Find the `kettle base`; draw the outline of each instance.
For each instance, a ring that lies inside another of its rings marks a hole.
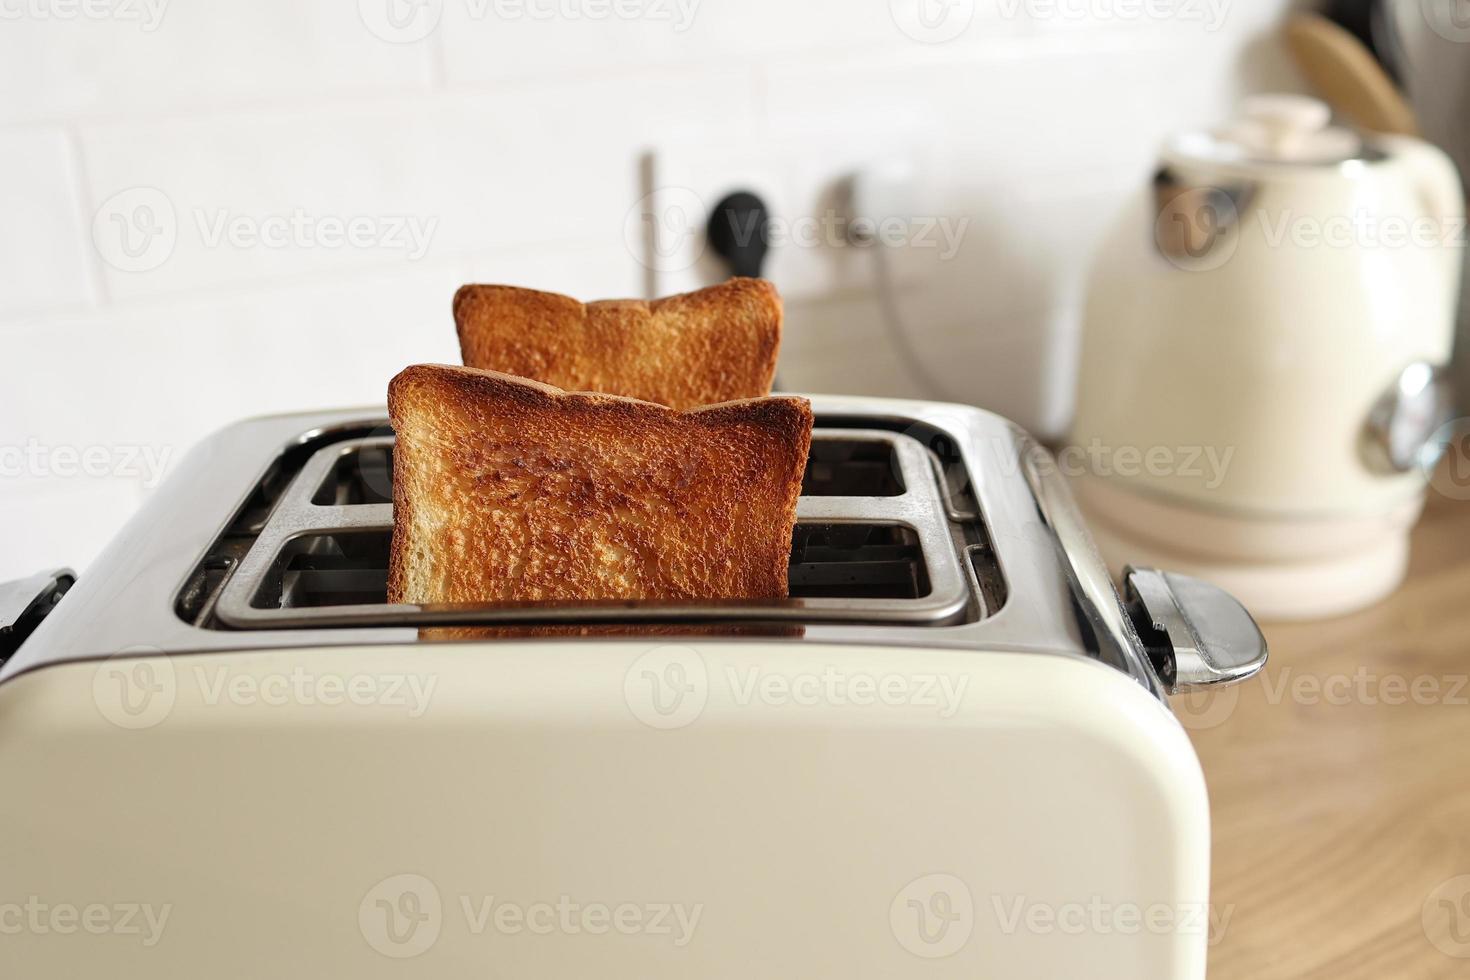
[[[1409,532],[1423,506],[1420,498],[1384,514],[1352,519],[1257,519],[1233,516],[1145,496],[1085,478],[1076,489],[1095,541],[1114,576],[1126,565],[1165,567],[1204,579],[1232,593],[1260,620],[1297,620],[1325,618],[1350,613],[1377,603],[1397,589],[1406,575],[1409,551]]]

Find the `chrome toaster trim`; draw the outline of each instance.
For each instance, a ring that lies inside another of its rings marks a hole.
[[[761,636],[761,642],[807,642],[1042,653],[1102,661],[1121,671],[1161,699],[1165,692],[1048,454],[1018,427],[997,415],[962,405],[875,398],[812,396],[817,421],[841,419],[846,434],[869,425],[884,432],[939,431],[951,442],[959,458],[957,478],[968,483],[979,513],[971,515],[936,482],[943,497],[932,498],[919,490],[910,504],[927,510],[939,504],[951,518],[977,519],[983,524],[1005,583],[1005,603],[951,625],[928,625],[952,611],[953,583],[949,578],[931,584],[936,600],[917,618],[894,617],[883,622],[820,622],[825,614],[793,616],[804,624],[796,635]],[[420,641],[418,625],[349,625],[341,621],[328,628],[202,629],[176,614],[176,600],[207,549],[233,521],[288,448],[308,445],[325,434],[387,434],[381,408],[268,417],[235,424],[196,447],[75,585],[58,609],[0,670],[0,683],[51,664],[116,657],[293,647],[410,644]],[[801,517],[850,519],[865,512],[838,498],[804,500]],[[240,604],[243,586],[228,585],[216,613],[239,624],[252,617]],[[970,568],[966,548],[929,539],[924,546],[949,550],[956,568]],[[727,619],[724,609],[706,606],[697,618]],[[266,559],[247,558],[234,572],[249,572]],[[900,452],[907,476],[918,463],[908,451]],[[366,519],[382,523],[389,515],[380,504]],[[765,622],[775,618],[766,611],[748,616]],[[812,611],[824,608],[815,600],[803,600]],[[291,534],[290,524],[271,533]]]
[[[711,621],[814,622],[863,620],[875,623],[943,624],[961,615],[972,596],[947,526],[948,517],[923,447],[911,438],[885,431],[844,429],[814,432],[813,443],[859,440],[889,446],[898,465],[904,492],[890,496],[803,496],[798,503],[798,523],[896,525],[912,530],[918,539],[931,591],[916,599],[797,598],[778,603],[589,603],[557,606],[553,617],[558,624],[616,621]],[[317,451],[291,483],[220,596],[214,613],[224,624],[238,629],[319,627],[380,624],[411,626],[532,623],[546,623],[549,614],[542,604],[489,607],[473,610],[388,604],[265,609],[251,603],[285,547],[296,539],[315,534],[392,530],[392,504],[321,505],[312,500],[344,453],[392,445],[390,436],[336,442]]]

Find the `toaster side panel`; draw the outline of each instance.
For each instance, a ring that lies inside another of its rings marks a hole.
[[[1201,772],[1183,731],[1164,706],[1113,669],[1069,656],[736,643],[548,642],[268,651],[63,665],[30,672],[0,688],[0,932],[15,975],[428,977],[579,976],[670,978],[933,976],[1201,978],[1212,919],[1208,903],[1208,812]]]

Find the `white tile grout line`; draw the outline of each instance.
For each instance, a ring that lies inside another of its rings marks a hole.
[[[374,264],[253,277],[209,284],[193,284],[162,291],[107,298],[105,302],[94,301],[83,307],[75,304],[33,307],[0,315],[0,330],[16,326],[33,326],[52,319],[117,313],[124,314],[191,306],[203,302],[232,303],[304,289],[347,286],[357,282],[378,282],[400,278],[413,278],[415,273],[442,275],[456,269],[454,278],[469,282],[470,268],[478,258],[503,252],[542,248],[551,253],[562,249],[602,248],[607,244],[604,240],[574,238],[535,241],[520,247],[465,248],[454,251],[433,260],[406,266],[393,266]],[[87,247],[95,261],[101,261],[90,241],[90,224],[87,229]]]
[[[0,120],[0,129],[75,124],[81,127],[172,122],[180,119],[219,118],[279,111],[285,114],[328,110],[389,101],[410,101],[520,89],[588,85],[604,82],[687,75],[692,71],[753,71],[769,80],[770,73],[804,69],[820,71],[849,64],[855,59],[872,56],[869,66],[876,71],[926,65],[942,66],[1024,59],[1034,56],[1055,57],[1076,53],[1154,53],[1178,49],[1175,39],[1156,36],[1132,36],[1118,31],[1063,31],[1013,35],[952,48],[940,44],[897,49],[885,44],[858,44],[846,47],[809,46],[786,51],[634,63],[586,70],[523,71],[489,79],[457,81],[450,79],[442,28],[434,30],[429,48],[429,87],[368,84],[340,90],[321,90],[291,95],[248,96],[216,102],[167,104],[137,112],[91,109],[78,112]]]

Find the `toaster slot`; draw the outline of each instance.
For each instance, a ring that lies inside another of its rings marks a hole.
[[[898,525],[837,524],[818,525],[798,524],[794,530],[790,573],[790,595],[795,598],[862,598],[919,599],[929,594],[930,587],[919,537],[911,528]],[[298,609],[385,604],[391,531],[385,529],[346,534],[317,534],[293,539],[282,551],[251,600],[254,609]]]
[[[391,503],[392,495],[393,448],[391,442],[386,441],[352,445],[342,450],[313,494],[311,502],[317,506],[374,504]]]
[[[391,533],[378,531],[349,534],[327,534],[298,538],[287,546],[254,601],[259,606],[270,608],[305,608],[385,604]]]
[[[802,494],[809,496],[850,496],[881,497],[898,496],[906,492],[899,464],[891,443],[885,441],[839,438],[814,440],[802,482]],[[312,497],[312,504],[318,506],[390,503],[392,499],[392,444],[371,444],[346,446],[338,455]]]
[[[965,549],[985,537],[982,528],[953,519],[953,489],[940,481],[939,462],[925,444],[903,433],[876,429],[822,429],[819,419],[798,505],[789,576],[790,595],[783,600],[609,601],[433,606],[386,603],[386,583],[392,524],[393,439],[382,430],[320,447],[306,462],[215,593],[204,580],[191,609],[220,628],[251,629],[368,626],[425,626],[449,624],[635,622],[789,622],[939,626],[986,617],[995,607],[976,585],[974,556]]]
[[[813,440],[800,492],[805,496],[845,496],[888,497],[902,495],[906,490],[892,443],[876,440],[831,438]]]
[[[929,594],[930,588],[918,536],[912,529],[897,525],[799,525],[794,529],[792,557],[789,572],[790,594],[794,597],[831,597],[917,599]]]

